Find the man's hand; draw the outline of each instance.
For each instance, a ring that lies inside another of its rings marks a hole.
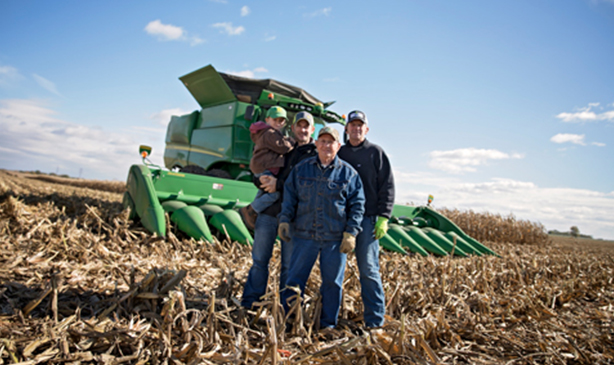
[[[261,188],[268,193],[273,193],[277,191],[276,189],[277,179],[277,178],[268,175],[264,175],[259,178],[261,184]]]
[[[388,218],[383,217],[379,216],[375,225],[374,233],[377,240],[381,239],[387,233],[388,229]]]
[[[291,241],[290,234],[290,230],[289,223],[280,223],[278,227],[278,235],[282,240],[286,242],[290,242]]]
[[[356,242],[356,237],[348,232],[344,232],[343,234],[343,238],[340,247],[340,252],[343,253],[347,254],[354,250]]]

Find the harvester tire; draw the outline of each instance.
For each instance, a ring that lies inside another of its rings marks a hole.
[[[206,172],[205,175],[213,177],[215,177],[227,179],[232,179],[231,175],[227,171],[220,169],[211,169]]]
[[[180,172],[184,173],[188,173],[202,175],[207,175],[207,173],[205,169],[199,166],[195,165],[188,165],[188,166],[181,168]]]
[[[136,211],[134,202],[129,192],[125,192],[123,197],[122,204],[125,210],[127,207],[129,210],[129,219],[135,221],[138,217],[138,215]]]

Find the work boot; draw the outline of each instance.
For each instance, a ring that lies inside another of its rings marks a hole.
[[[255,225],[256,219],[258,215],[253,209],[250,204],[247,206],[239,209],[239,212],[243,221],[247,228],[253,231],[255,229]]]

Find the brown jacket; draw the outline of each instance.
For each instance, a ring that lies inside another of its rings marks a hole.
[[[284,164],[284,154],[292,150],[294,142],[290,137],[287,137],[264,122],[260,121],[250,125],[250,136],[255,145],[252,158],[250,162],[250,170],[255,174],[259,174],[267,170],[271,170],[275,175]]]

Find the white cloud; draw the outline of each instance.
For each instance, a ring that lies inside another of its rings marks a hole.
[[[330,15],[332,11],[332,7],[329,7],[321,9],[315,11],[311,13],[304,14],[304,16],[309,18],[321,16],[328,16]]]
[[[184,30],[180,27],[169,24],[162,24],[160,20],[158,19],[147,24],[147,25],[144,29],[147,33],[158,37],[159,40],[180,40],[184,35]]]
[[[216,23],[212,25],[212,27],[221,29],[221,32],[231,36],[238,35],[242,34],[245,30],[246,29],[242,26],[233,27],[232,23],[230,22],[219,22],[221,23]]]
[[[36,82],[43,88],[52,93],[56,95],[61,96],[56,87],[54,83],[36,74],[32,75]]]
[[[606,121],[614,122],[614,110],[597,113],[592,110],[594,108],[598,108],[601,103],[589,103],[587,107],[579,108],[578,111],[572,113],[562,112],[564,113],[559,113],[556,117],[560,119],[564,122],[572,123],[579,122]],[[611,107],[614,105],[608,105]]]
[[[586,135],[571,134],[559,133],[552,137],[551,137],[550,141],[552,142],[561,144],[562,143],[571,143],[580,145],[584,145],[586,144],[584,140]]]
[[[521,154],[511,154],[492,149],[486,149],[466,148],[447,151],[433,151],[429,153],[430,158],[429,165],[432,168],[452,173],[472,172],[476,171],[476,167],[487,164],[490,160],[517,159],[524,158]]]
[[[266,68],[262,67],[258,67],[252,70],[234,71],[223,71],[226,73],[231,74],[237,76],[249,78],[254,78],[256,75],[256,73],[267,73],[268,71]]]
[[[21,77],[17,69],[11,66],[4,66],[0,65],[0,86],[4,85],[8,85],[15,80]]]
[[[247,6],[243,6],[241,9],[241,16],[244,17],[250,14],[250,12],[251,12],[249,7]]]
[[[159,112],[153,114],[148,117],[152,120],[158,125],[167,126],[170,121],[172,116],[180,116],[188,114],[194,111],[190,110],[190,111],[177,108],[171,109],[166,109]]]
[[[200,38],[197,36],[193,36],[189,38],[190,45],[193,46],[200,44],[205,42],[205,40]]]
[[[49,172],[58,169],[60,173],[66,173],[72,176],[79,176],[79,168],[83,169],[82,177],[88,178],[125,180],[130,164],[139,163],[138,146],[142,143],[148,143],[160,151],[154,163],[162,164],[163,147],[158,128],[155,136],[129,129],[123,134],[106,131],[101,128],[90,127],[67,122],[57,118],[57,113],[43,102],[35,100],[3,99],[0,103],[0,145],[3,151],[0,155],[0,162],[4,168],[15,169],[36,169]],[[132,136],[138,136],[138,141],[134,140]]]
[[[190,35],[181,27],[169,24],[162,24],[160,20],[151,21],[144,29],[149,35],[156,36],[159,41],[175,41],[188,42],[191,46],[195,46],[201,44],[205,42],[205,40],[196,35]]]
[[[276,36],[275,35],[269,36],[270,35],[265,35],[264,41],[267,42],[268,42],[272,41],[276,39]]]
[[[18,73],[17,69],[11,66],[0,66],[0,75],[7,76],[13,75],[17,75]]]
[[[399,204],[412,203],[416,205],[425,205],[429,194],[434,194],[434,207],[446,207],[451,209],[470,210],[477,212],[487,212],[506,216],[512,214],[518,219],[542,223],[546,228],[566,231],[573,225],[578,226],[582,232],[598,238],[614,239],[614,222],[611,218],[614,214],[614,192],[605,193],[583,189],[548,187],[541,187],[531,182],[500,178],[494,178],[488,181],[473,183],[468,183],[458,178],[453,178],[435,173],[418,172],[408,173],[401,171],[394,171],[397,196],[395,201]]]
[[[565,143],[570,143],[585,146],[588,144],[585,140],[585,136],[583,133],[582,135],[574,134],[559,133],[552,137],[551,137],[550,141],[556,143],[560,144]],[[597,142],[592,142],[589,144],[600,147],[605,147],[606,145],[605,143]],[[560,150],[562,151],[567,150],[564,148]]]

